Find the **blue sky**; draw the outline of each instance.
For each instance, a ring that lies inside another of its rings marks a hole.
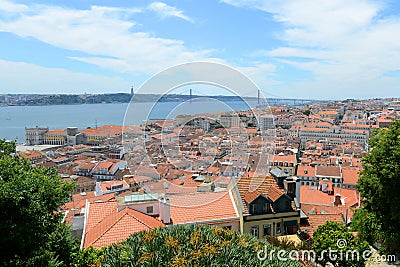
[[[131,85],[139,86],[150,77],[166,68],[177,64],[195,61],[211,61],[229,65],[249,76],[267,96],[291,98],[326,99],[400,97],[400,5],[397,1],[341,0],[229,0],[130,1],[126,0],[106,1],[77,0],[61,1],[20,1],[0,0],[0,93],[84,93],[129,92]]]

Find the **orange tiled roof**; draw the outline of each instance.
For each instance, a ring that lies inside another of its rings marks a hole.
[[[143,191],[150,193],[150,192],[159,193],[167,193],[171,194],[182,193],[193,193],[197,191],[197,187],[193,186],[184,186],[188,184],[187,183],[186,180],[190,179],[192,178],[188,178],[184,181],[186,182],[182,185],[178,184],[175,183],[180,183],[181,179],[170,180],[162,179],[158,181],[150,181],[146,183],[143,187]],[[167,188],[164,187],[167,186]]]
[[[122,134],[123,126],[99,126],[101,127],[94,128],[90,128],[82,130],[79,130],[79,132],[87,134],[89,136],[115,136],[120,135]]]
[[[100,186],[102,191],[105,192],[109,191],[111,186],[116,185],[122,184],[123,188],[128,188],[129,186],[125,180],[115,180],[111,181],[104,181],[100,183]]]
[[[86,169],[84,170],[89,170],[93,168],[95,165],[94,163],[84,163],[80,165],[79,168],[80,169],[82,170]]]
[[[271,187],[268,193],[268,198],[270,199],[274,202],[278,199],[283,195],[284,195],[284,191],[281,189],[279,189],[275,186],[271,186]]]
[[[335,196],[336,194],[340,194],[341,198],[344,202],[344,206],[349,207],[353,207],[359,205],[359,196],[357,191],[349,189],[339,188],[334,188],[334,195],[329,195],[321,191],[314,189],[312,189],[308,186],[300,186],[300,203],[315,204],[331,206],[333,205]]]
[[[280,193],[279,197],[285,192],[281,189],[277,188],[275,180],[272,176],[268,176],[264,178],[260,177],[248,177],[250,178],[243,177],[237,180],[237,186],[241,197],[244,210],[244,213],[247,214],[249,213],[247,206],[245,202],[245,197],[247,192],[257,191],[265,196],[269,198],[277,199],[277,195]],[[276,187],[275,188],[271,190],[272,187]]]
[[[86,248],[92,245],[97,248],[99,248],[123,241],[124,240],[134,233],[159,227],[165,227],[165,224],[150,216],[130,208],[126,207],[119,211],[117,211],[117,203],[114,202],[110,204],[111,211],[99,221],[89,229],[86,228],[84,247]],[[103,206],[99,203],[94,203],[89,206],[88,222],[93,210],[97,210],[96,205]],[[93,215],[97,217],[97,213]]]
[[[309,235],[312,236],[315,231],[316,231],[318,227],[324,224],[328,221],[332,221],[336,222],[343,223],[342,217],[341,214],[308,214],[308,219],[309,225],[305,226],[301,226],[301,230],[306,230]]]
[[[296,175],[299,176],[310,177],[314,177],[315,175],[315,167],[304,165],[298,165]]]
[[[345,206],[330,206],[314,204],[301,204],[301,208],[305,214],[309,215],[310,214],[332,214],[336,215],[338,214],[342,214],[345,218],[347,214],[347,218],[350,219],[352,218],[357,208],[349,208]]]
[[[60,208],[67,213],[65,220],[67,223],[72,225],[73,219],[74,214],[79,214],[81,209],[86,207],[86,200],[91,203],[98,201],[102,202],[115,201],[114,194],[108,194],[100,196],[95,196],[95,192],[87,192],[84,194],[74,194],[72,197],[72,201],[65,204]]]
[[[316,176],[334,177],[341,177],[341,170],[339,166],[317,166],[316,169]]]
[[[343,182],[346,184],[350,184],[354,185],[357,184],[359,177],[359,169],[351,168],[343,168],[342,170]]]
[[[105,218],[109,215],[114,212],[117,212],[117,202],[113,201],[114,202],[108,201],[110,202],[94,202],[90,204],[87,208],[88,216],[86,223],[86,233],[90,231],[99,223]]]
[[[22,154],[22,157],[26,159],[30,159],[39,158],[44,156],[44,154],[38,151],[27,151]]]
[[[93,171],[96,171],[100,169],[106,169],[108,170],[112,167],[114,163],[112,162],[107,161],[105,162],[99,162],[96,167],[95,167]]]
[[[256,190],[254,191],[247,191],[245,194],[244,199],[249,205],[252,202],[262,194]]]
[[[170,211],[171,219],[173,224],[182,224],[194,222],[203,222],[215,220],[221,220],[225,219],[227,220],[238,219],[238,215],[236,211],[234,202],[229,191],[225,191],[221,192],[210,192],[187,194],[170,195],[169,197],[171,206],[170,207]]]

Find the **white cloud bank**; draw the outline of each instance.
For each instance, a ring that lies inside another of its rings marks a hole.
[[[130,85],[124,81],[118,78],[108,77],[103,76],[69,71],[64,69],[54,68],[48,68],[22,62],[13,62],[2,60],[0,60],[0,91],[5,92],[44,93],[81,93],[85,92],[89,93],[96,92],[128,92]],[[34,92],[29,91],[31,88],[35,88]]]
[[[161,38],[149,33],[140,31],[140,26],[134,20],[136,13],[149,12],[155,12],[160,18],[177,17],[187,21],[194,22],[183,11],[162,2],[154,2],[143,8],[127,8],[95,6],[83,10],[56,6],[35,4],[27,5],[18,5],[6,0],[0,0],[0,31],[12,33],[22,37],[32,37],[50,45],[64,49],[84,52],[88,56],[76,56],[71,59],[95,65],[107,70],[134,75],[151,75],[168,67],[183,63],[197,61],[209,61],[226,63],[225,60],[212,57],[213,50],[192,50],[187,48],[184,42],[180,40]],[[272,79],[268,75],[276,69],[271,64],[257,63],[255,65],[239,68],[258,83],[272,84]],[[42,77],[48,77],[60,75],[60,69],[54,70],[28,64],[30,68],[43,71]],[[78,80],[85,84],[90,83],[82,81],[84,77],[90,78],[83,73]],[[6,15],[8,19],[1,18],[1,14]],[[31,84],[29,88],[37,88],[36,85]],[[105,85],[110,85],[110,81],[106,80]],[[22,69],[18,71],[23,75]],[[90,87],[96,87],[95,83]],[[121,85],[120,81],[116,83]]]
[[[387,77],[386,74],[400,69],[400,18],[395,16],[386,16],[382,13],[387,7],[385,1],[356,0],[352,1],[340,0],[298,0],[294,1],[286,0],[273,1],[269,0],[223,0],[223,2],[240,7],[258,9],[270,13],[276,21],[281,23],[282,30],[276,37],[286,44],[273,50],[257,51],[258,55],[263,54],[265,58],[274,59],[278,62],[311,73],[313,78],[290,84],[286,84],[282,94],[291,95],[298,97],[304,93],[311,98],[315,95],[321,95],[321,91],[326,90],[326,98],[386,96],[396,96],[400,93],[399,77]]]

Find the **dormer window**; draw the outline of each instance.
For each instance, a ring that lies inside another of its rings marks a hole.
[[[258,213],[257,212],[257,205],[255,204],[251,204],[251,212],[254,214]]]
[[[270,211],[270,204],[267,202],[266,201],[263,205],[263,212],[265,213],[269,213]]]

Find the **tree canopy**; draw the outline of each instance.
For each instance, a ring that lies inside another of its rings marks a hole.
[[[56,170],[39,167],[34,167],[26,160],[18,156],[15,152],[15,142],[7,142],[4,140],[0,140],[0,252],[0,266],[25,265],[50,265],[52,261],[55,265],[64,257],[53,250],[49,250],[49,247],[56,247],[56,243],[62,246],[68,246],[68,242],[59,242],[60,236],[56,237],[57,233],[69,233],[61,230],[66,226],[61,224],[62,215],[57,212],[60,206],[68,200],[73,184],[69,183],[64,183]],[[70,257],[66,255],[64,259]]]
[[[325,264],[329,262],[334,266],[340,267],[361,266],[365,266],[365,260],[363,256],[364,251],[368,252],[369,248],[368,243],[354,236],[344,224],[328,221],[314,232],[313,236],[314,242],[312,247],[317,255],[317,262],[325,266]],[[347,253],[353,251],[359,252],[357,258],[357,254]],[[328,251],[332,251],[331,255]],[[364,254],[369,257],[370,255]]]
[[[381,232],[381,227],[378,220],[374,214],[369,212],[364,208],[360,208],[356,210],[356,211],[352,219],[351,224],[351,228],[355,231],[357,231],[358,235],[361,239],[366,241],[370,244],[374,244],[377,241],[382,239],[380,238]]]
[[[387,252],[400,253],[400,185],[400,121],[397,120],[392,123],[388,129],[379,129],[372,134],[369,144],[371,151],[362,159],[363,169],[357,187],[362,197],[362,204],[366,211],[371,214],[368,219],[376,219],[375,223],[379,225],[381,241],[384,248]]]

